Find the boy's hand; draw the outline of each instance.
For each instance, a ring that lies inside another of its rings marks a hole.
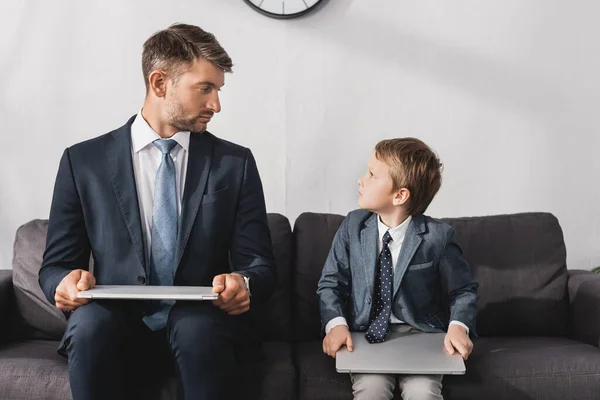
[[[452,355],[457,351],[460,353],[465,361],[471,353],[473,348],[473,344],[469,337],[465,328],[459,325],[455,324],[451,324],[448,329],[447,333],[444,340],[444,346],[447,352]]]
[[[348,351],[353,352],[353,344],[351,336],[347,326],[343,325],[338,325],[331,329],[324,339],[323,342],[323,352],[328,355],[334,358],[336,357],[336,353],[342,345],[346,345]]]

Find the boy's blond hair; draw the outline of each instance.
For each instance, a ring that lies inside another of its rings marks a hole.
[[[410,197],[408,201],[406,210],[409,215],[424,213],[441,186],[442,180],[441,176],[442,164],[436,153],[421,140],[414,138],[398,138],[380,141],[375,148],[375,157],[389,165],[393,185],[392,192],[405,188],[410,191]]]

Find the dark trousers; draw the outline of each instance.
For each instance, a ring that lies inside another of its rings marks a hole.
[[[174,371],[177,379],[179,399],[232,399],[231,387],[235,387],[236,363],[234,347],[239,328],[237,318],[229,316],[209,302],[177,302],[170,311],[166,330],[152,332],[143,323],[140,302],[106,301],[94,301],[75,310],[70,316],[59,352],[67,355],[71,389],[74,400],[153,398],[166,378]]]

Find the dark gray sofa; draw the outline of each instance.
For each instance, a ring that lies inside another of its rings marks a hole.
[[[446,399],[507,399],[581,400],[600,399],[600,276],[587,271],[566,270],[566,252],[562,232],[556,218],[546,212],[499,216],[445,219],[455,229],[466,258],[480,284],[479,310],[474,352],[467,362],[467,375],[444,378],[444,395]],[[287,218],[277,214],[269,214],[269,221],[278,269],[279,287],[269,302],[251,312],[252,324],[264,341],[265,359],[244,362],[244,372],[232,387],[244,388],[240,397],[246,399],[352,399],[349,376],[335,372],[334,360],[322,355],[316,285],[334,234],[343,219],[340,215],[304,213],[296,221],[292,232]],[[16,235],[13,271],[0,271],[0,399],[70,399],[66,361],[56,354],[57,343],[65,324],[63,315],[46,303],[37,284],[37,274],[44,246],[47,221],[35,220],[20,227]],[[172,380],[166,379],[161,388],[139,398],[173,398]]]

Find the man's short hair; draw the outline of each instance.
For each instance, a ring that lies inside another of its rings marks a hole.
[[[219,43],[214,35],[196,26],[184,24],[173,24],[169,28],[157,32],[147,39],[143,46],[142,61],[142,67],[146,89],[149,87],[149,75],[156,69],[164,70],[175,82],[182,72],[182,67],[190,64],[198,58],[203,58],[226,72],[231,72],[233,64],[231,58]]]
[[[375,157],[389,165],[394,192],[402,188],[407,188],[410,192],[407,209],[409,215],[424,213],[440,188],[442,181],[441,173],[443,168],[440,160],[436,153],[421,140],[414,138],[398,138],[380,141],[375,148]]]

